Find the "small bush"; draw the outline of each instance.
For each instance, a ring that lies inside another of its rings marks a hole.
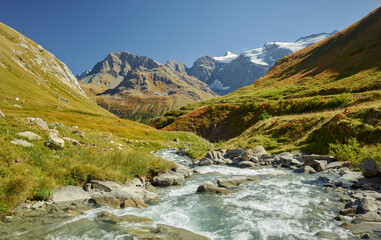
[[[334,96],[327,104],[328,107],[330,108],[345,107],[349,105],[349,104],[353,99],[352,94],[348,93],[342,93],[342,94],[338,96]]]
[[[32,190],[33,198],[35,200],[47,200],[52,196],[53,192],[53,190],[52,189],[42,188],[36,188]]]
[[[258,118],[259,120],[263,120],[268,119],[272,117],[270,114],[269,115],[265,109],[260,116]]]

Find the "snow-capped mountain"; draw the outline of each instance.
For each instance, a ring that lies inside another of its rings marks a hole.
[[[332,31],[334,32],[315,34],[300,38],[294,42],[279,42],[277,41],[264,43],[263,47],[246,51],[238,55],[228,50],[224,56],[214,57],[205,56],[197,59],[191,68],[186,68],[186,72],[191,75],[208,84],[213,91],[221,95],[227,94],[237,89],[250,84],[267,73],[270,68],[274,65],[277,60],[333,35],[339,31]]]

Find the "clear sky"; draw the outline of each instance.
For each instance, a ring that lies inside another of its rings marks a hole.
[[[0,10],[0,21],[13,28],[40,44],[68,65],[74,74],[79,73],[91,68],[99,61],[103,60],[109,52],[126,51],[139,55],[149,56],[162,63],[169,59],[181,61],[190,66],[196,58],[206,55],[215,56],[223,55],[227,49],[240,54],[243,50],[257,48],[269,41],[294,41],[300,37],[316,33],[341,30],[358,20],[380,5],[380,0],[106,0],[2,0]]]

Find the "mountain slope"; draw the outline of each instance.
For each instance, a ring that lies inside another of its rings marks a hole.
[[[213,141],[229,140],[227,144],[244,146],[249,145],[262,144],[277,151],[299,148],[307,151],[327,153],[329,143],[344,143],[351,137],[355,137],[363,144],[380,144],[380,139],[374,136],[381,134],[381,128],[377,124],[381,118],[381,54],[381,7],[358,22],[327,39],[321,41],[279,60],[267,74],[249,86],[239,89],[228,95],[205,101],[184,106],[181,114],[166,114],[171,121],[165,120],[164,125],[158,119],[151,125],[163,127],[167,130],[184,130],[194,132]]]
[[[36,43],[0,22],[0,169],[0,220],[5,214],[18,204],[28,199],[37,200],[49,198],[53,189],[60,186],[69,185],[83,186],[90,179],[113,180],[122,183],[137,176],[144,176],[148,178],[173,166],[172,164],[150,154],[151,151],[170,146],[182,147],[186,143],[194,145],[197,152],[202,153],[208,144],[206,141],[192,134],[159,131],[146,125],[119,118],[97,105],[86,96],[66,65]],[[40,139],[29,140],[34,146],[26,147],[16,145],[11,142],[17,139],[25,139],[17,133],[29,131],[39,135]],[[72,140],[65,140],[63,148],[51,149],[43,144],[50,138],[52,134],[56,134],[60,137],[68,137]],[[45,129],[31,123],[26,117],[41,118],[50,129]],[[179,139],[180,143],[174,143],[175,137]],[[80,136],[75,134],[81,132],[85,133]],[[72,144],[73,138],[76,145]]]
[[[181,68],[177,71],[163,65],[148,57],[134,55],[128,52],[120,52],[118,53],[111,53],[102,61],[97,63],[89,73],[80,75],[79,82],[86,92],[96,100],[98,104],[110,111],[121,117],[143,122],[147,122],[154,117],[160,115],[170,110],[176,109],[185,104],[211,98],[216,95],[212,92],[206,84],[194,78],[179,72]]]
[[[238,55],[228,50],[223,57],[202,57],[196,60],[191,68],[185,69],[189,75],[194,76],[209,85],[211,89],[220,95],[225,95],[232,92],[237,89],[251,84],[256,80],[265,75],[274,64],[279,59],[335,34],[338,31],[334,31],[330,33],[325,33],[315,34],[305,37],[300,38],[294,42],[271,42],[265,43],[263,47],[246,51],[239,55]]]

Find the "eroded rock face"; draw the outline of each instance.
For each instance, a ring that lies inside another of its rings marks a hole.
[[[225,195],[229,193],[229,190],[215,186],[212,182],[208,181],[199,186],[196,192],[199,193],[212,193]]]
[[[360,168],[362,173],[364,177],[370,178],[377,177],[381,177],[381,166],[377,165],[376,161],[373,159],[367,159],[360,164]]]

